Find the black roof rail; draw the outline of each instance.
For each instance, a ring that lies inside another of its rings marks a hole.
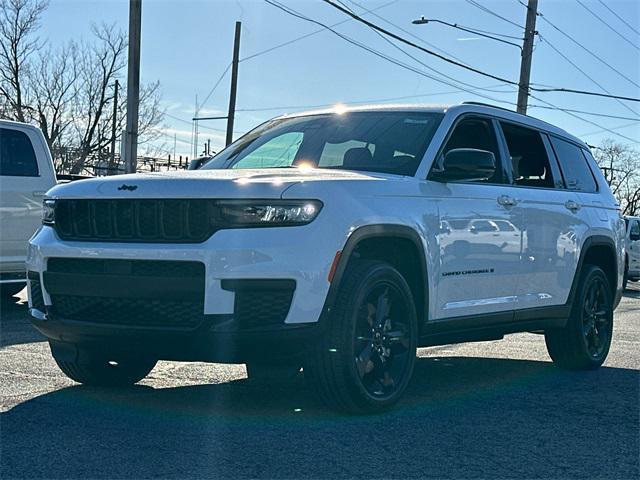
[[[513,113],[519,113],[515,111],[504,107],[503,107],[490,104],[476,101],[465,101],[461,104],[484,106],[498,109],[506,111]]]

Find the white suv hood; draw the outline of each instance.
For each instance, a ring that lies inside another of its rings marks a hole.
[[[284,168],[278,169],[224,170],[205,170],[123,175],[82,180],[56,186],[47,193],[48,197],[59,198],[278,198],[292,185],[304,182],[358,180],[383,180],[386,175],[353,172],[341,170]]]

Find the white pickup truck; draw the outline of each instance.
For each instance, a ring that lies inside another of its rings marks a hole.
[[[42,214],[42,200],[46,191],[56,184],[56,176],[51,156],[42,132],[32,125],[4,120],[0,120],[0,291],[3,297],[15,295],[26,286],[25,261],[29,239],[40,226]]]

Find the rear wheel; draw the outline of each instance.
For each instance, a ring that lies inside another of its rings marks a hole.
[[[624,292],[627,288],[629,279],[628,278],[629,268],[628,259],[626,259],[625,263],[625,267],[623,277],[623,290]]]
[[[79,348],[76,355],[69,355],[67,349],[63,351],[54,344],[50,344],[53,357],[59,367],[66,376],[75,381],[86,385],[118,387],[132,385],[145,378],[156,365],[157,359],[133,355],[116,354],[110,355],[87,348]]]
[[[371,413],[386,409],[398,400],[406,388],[412,375],[415,363],[417,339],[417,317],[411,290],[402,275],[389,264],[378,261],[359,261],[349,266],[347,270],[327,325],[326,331],[305,368],[304,373],[311,380],[323,401],[331,408],[354,413]]]
[[[545,338],[548,351],[555,364],[562,368],[573,370],[586,370],[599,368],[607,357],[611,344],[613,329],[613,297],[608,280],[603,270],[596,266],[587,265],[582,273],[569,320],[564,328],[548,330],[545,334]]]

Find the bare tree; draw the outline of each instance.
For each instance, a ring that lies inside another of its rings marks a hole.
[[[127,45],[123,31],[116,31],[114,26],[101,25],[92,27],[95,41],[89,44],[85,42],[80,44],[77,87],[75,92],[74,117],[74,125],[77,137],[78,155],[71,169],[71,173],[79,173],[89,155],[97,153],[109,143],[110,137],[110,127],[108,120],[111,103],[113,99],[111,87],[120,74],[126,64],[125,54]]]
[[[94,40],[91,44],[84,43],[80,45],[77,85],[74,95],[73,118],[78,153],[70,170],[72,174],[81,172],[89,156],[100,155],[110,145],[112,133],[113,89],[116,79],[120,79],[126,63],[127,44],[123,32],[116,30],[114,26],[101,25],[93,28]],[[164,114],[160,107],[161,95],[159,82],[141,86],[139,110],[139,132],[141,145],[155,139]],[[116,132],[120,132],[124,127],[126,120],[126,89],[121,89],[116,118]]]
[[[127,42],[124,33],[111,25],[92,26],[92,39],[78,42],[72,42],[61,48],[50,47],[43,51],[36,35],[41,15],[48,5],[48,0],[0,0],[0,116],[17,120],[37,123],[42,130],[48,144],[54,155],[58,152],[62,161],[61,170],[79,174],[86,166],[107,159],[106,150],[112,139],[114,88],[115,80],[122,80],[126,59]],[[139,113],[139,132],[140,144],[152,145],[159,136],[163,113],[160,104],[161,95],[159,82],[141,86]],[[126,91],[121,90],[120,100],[115,117],[116,133],[123,130],[126,118]]]
[[[74,59],[77,55],[77,46],[72,42],[54,52],[50,47],[40,53],[38,60],[31,72],[29,79],[30,88],[33,93],[33,107],[36,120],[44,135],[50,149],[53,150],[56,143],[61,144],[61,137],[72,122],[71,108],[74,100],[74,93],[77,77],[77,67]]]
[[[39,39],[34,35],[38,28],[41,15],[48,5],[48,0],[0,0],[0,95],[3,99],[3,103],[8,111],[10,118],[23,122],[29,119],[29,110],[26,77],[29,67],[28,63],[33,54],[40,48]]]
[[[613,193],[620,202],[624,215],[637,215],[640,211],[640,155],[637,151],[626,145],[618,143],[610,139],[606,139],[595,151],[595,156],[599,166],[603,171]]]

